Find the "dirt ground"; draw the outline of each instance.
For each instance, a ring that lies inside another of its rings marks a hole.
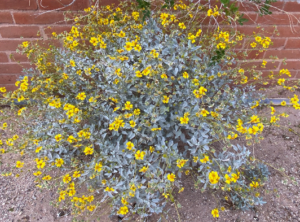
[[[285,111],[291,116],[282,119],[280,123],[284,127],[268,129],[264,130],[264,140],[254,148],[254,156],[268,164],[271,175],[265,186],[260,188],[261,194],[267,203],[265,205],[256,207],[255,211],[249,211],[243,212],[239,210],[234,210],[224,204],[226,211],[220,211],[220,216],[218,220],[211,217],[211,210],[217,206],[216,200],[219,194],[211,190],[201,194],[200,189],[195,189],[193,180],[190,176],[186,176],[182,179],[185,186],[184,192],[176,195],[176,201],[182,206],[176,209],[173,205],[169,204],[164,211],[168,213],[168,218],[161,221],[180,222],[208,222],[212,221],[241,222],[255,221],[268,222],[272,221],[277,222],[293,222],[300,221],[300,111],[289,107],[280,107],[276,106],[276,111],[281,112]],[[68,210],[57,209],[49,204],[56,196],[55,191],[50,190],[41,192],[35,185],[33,174],[25,169],[23,174],[18,179],[13,176],[5,177],[0,176],[0,221],[8,222],[27,221],[53,222],[74,221]],[[0,173],[5,172],[10,169],[9,165],[14,164],[20,154],[8,153],[0,155]],[[105,208],[97,209],[93,220],[83,219],[79,221],[100,221],[107,222],[112,221],[117,222],[118,218],[109,219],[109,208],[108,204]],[[285,97],[289,95],[276,94],[271,88],[272,93],[272,97],[279,98]],[[154,222],[158,217],[152,216],[148,222]],[[269,110],[262,110],[262,114],[269,115]],[[289,178],[295,178],[295,183]],[[285,171],[281,172],[277,169],[282,169]],[[0,124],[5,121],[0,119]],[[296,92],[300,97],[300,92]],[[252,147],[250,150],[253,153]],[[25,159],[29,157],[24,156]]]

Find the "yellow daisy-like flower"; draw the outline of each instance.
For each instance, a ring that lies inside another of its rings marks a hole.
[[[186,72],[183,73],[183,78],[187,79],[188,77],[189,79],[189,74]]]
[[[219,212],[217,208],[216,208],[212,210],[211,213],[214,218],[218,218],[219,216]]]
[[[167,175],[167,179],[172,182],[174,182],[174,181],[176,178],[175,174],[172,173]]]
[[[169,103],[169,97],[165,95],[164,94],[162,101],[164,103]]]
[[[132,150],[130,149],[134,148],[134,144],[133,143],[129,141],[129,142],[126,143],[128,151],[129,150]]]
[[[71,180],[71,176],[68,174],[64,176],[63,179],[64,184],[65,183],[69,183]]]
[[[24,162],[18,161],[16,163],[16,167],[18,168],[22,168],[24,164]]]

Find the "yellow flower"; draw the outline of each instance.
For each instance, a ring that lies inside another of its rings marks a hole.
[[[186,72],[183,73],[183,78],[187,79],[188,77],[189,79],[189,74]]]
[[[179,23],[178,25],[181,29],[185,30],[183,29],[186,29],[186,27],[184,23]]]
[[[286,106],[287,102],[286,104],[286,101],[282,101],[281,104],[282,106]]]
[[[256,188],[259,187],[259,183],[254,181],[252,181],[252,184],[251,182],[250,187]]]
[[[217,208],[216,208],[212,210],[211,213],[214,218],[218,218],[219,216],[219,212]]]
[[[37,171],[33,173],[34,176],[38,176],[42,174],[41,171]]]
[[[168,78],[166,74],[164,72],[161,76],[162,79],[167,79]]]
[[[209,174],[209,179],[212,184],[214,184],[218,183],[218,182],[220,178],[217,172],[215,171],[211,171]]]
[[[74,179],[75,178],[79,178],[81,176],[80,171],[75,171],[73,174]]]
[[[136,124],[132,119],[129,123],[132,128],[136,126]]]
[[[203,109],[202,109],[200,113],[202,116],[206,117],[209,113],[207,110]]]
[[[102,166],[103,166],[102,162],[100,162],[94,165],[96,166],[94,167],[95,171],[100,172],[102,170]]]
[[[139,172],[145,173],[148,169],[149,168],[145,166],[141,169],[140,170]]]
[[[177,162],[177,166],[178,168],[182,168],[188,160],[180,159],[178,159]]]
[[[115,188],[111,188],[107,187],[106,186],[105,191],[110,192],[116,191],[113,189]]]
[[[130,149],[134,148],[134,144],[133,143],[129,141],[129,142],[126,143],[128,151],[129,150],[132,150]]]
[[[76,64],[74,60],[70,60],[70,64],[73,68],[74,66],[75,68]]]
[[[119,34],[120,39],[121,38],[124,38],[126,35],[124,31],[123,33],[122,29]]]
[[[211,9],[210,8],[207,12],[207,16],[209,17],[213,15],[213,10]]]
[[[255,48],[257,44],[254,42],[253,42],[249,45],[253,48]]]
[[[6,92],[6,88],[4,87],[0,87],[0,92],[5,93]]]
[[[68,194],[70,197],[75,195],[76,194],[76,190],[72,189],[70,189]]]
[[[140,71],[136,71],[136,76],[140,78],[143,76],[141,72]]]
[[[53,178],[49,175],[46,176],[41,179],[46,180],[51,180]]]
[[[260,43],[262,39],[260,36],[256,36],[255,39],[256,41]]]
[[[231,181],[235,183],[236,183],[236,182],[239,178],[239,173],[240,175],[239,171],[237,174],[233,173],[232,175],[231,173]]]
[[[167,175],[167,179],[172,182],[174,182],[174,181],[176,178],[175,174],[172,173]]]
[[[69,183],[71,180],[71,178],[69,174],[65,175],[63,178],[63,182],[65,183]]]
[[[39,169],[43,169],[45,165],[45,162],[42,160],[37,160],[36,162],[38,170]]]
[[[209,161],[209,156],[205,155],[204,154],[204,158],[199,160],[203,163],[205,163]]]
[[[127,110],[131,110],[133,106],[130,102],[131,101],[127,101],[125,104],[125,108],[123,109]]]
[[[230,184],[231,180],[231,179],[228,174],[225,174],[225,183]]]
[[[279,79],[278,82],[279,86],[280,85],[284,84],[285,80],[286,79],[281,78],[283,79]]]
[[[57,167],[61,167],[64,163],[64,160],[60,158],[55,160],[55,164]]]
[[[26,41],[22,43],[23,47],[26,48],[28,47],[29,43],[30,42]]]
[[[127,206],[122,206],[124,207],[120,207],[119,211],[117,213],[121,215],[126,215],[129,211]]]
[[[220,49],[225,49],[226,47],[226,43],[222,42],[218,44],[217,47],[218,49],[222,48]]]
[[[37,153],[41,152],[39,151],[44,147],[41,146],[39,147],[37,147],[35,151]]]
[[[94,149],[90,147],[85,147],[85,150],[84,151],[85,155],[92,155],[94,151]]]
[[[252,117],[251,115],[251,119],[250,123],[259,123],[260,121],[260,120],[257,115],[253,115]]]
[[[95,46],[98,44],[98,39],[95,37],[91,37],[90,42],[91,43]]]
[[[18,161],[16,163],[16,167],[18,168],[22,168],[24,164],[24,162]]]
[[[97,207],[94,205],[89,205],[91,206],[87,206],[87,210],[92,211],[90,212],[95,211],[93,210]]]
[[[84,100],[86,97],[86,96],[85,92],[83,92],[79,93],[76,97],[76,99],[80,100]]]
[[[164,103],[169,103],[169,97],[165,95],[164,94],[162,101]]]
[[[140,152],[140,150],[138,150],[135,155],[135,158],[138,160],[143,160],[144,158],[145,152],[144,151]]]
[[[188,124],[189,120],[188,116],[185,116],[180,118],[180,123],[183,124]]]
[[[155,149],[153,146],[152,146],[150,146],[149,149],[151,153],[156,150]]]

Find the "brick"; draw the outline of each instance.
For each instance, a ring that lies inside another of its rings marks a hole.
[[[13,20],[12,16],[10,12],[7,12],[3,11],[5,12],[0,12],[0,24],[4,24],[7,23],[11,24],[14,23]]]
[[[244,12],[248,12],[246,13],[250,12],[257,11],[257,7],[252,3],[249,3],[245,1],[244,2],[239,4],[239,11]],[[284,2],[283,1],[279,2],[271,3],[271,6],[269,10],[271,11],[275,11],[275,12],[279,10],[277,9],[283,9],[284,5]]]
[[[1,64],[0,62],[0,74],[21,74],[23,69],[26,68],[27,68],[34,67],[28,63],[24,63],[20,64],[16,63],[3,63]]]
[[[53,32],[56,32],[58,34],[63,33],[65,31],[69,32],[70,31],[72,26],[50,26],[52,27],[48,27],[44,28],[44,30],[45,34],[49,37],[51,37]]]
[[[291,24],[296,25],[298,24],[297,19],[299,20],[300,15],[298,14],[293,14],[289,16],[287,14],[283,13],[274,13],[270,15],[258,16],[258,18],[257,23],[260,25],[287,25]]]
[[[258,60],[260,61],[253,61],[245,63],[246,62],[242,62],[242,67],[245,68],[251,68],[252,66],[256,66],[255,70],[278,70],[280,63],[279,61],[275,61],[274,64],[272,61],[268,61],[265,68],[260,67],[262,66],[262,60]]]
[[[3,39],[4,38],[18,38],[22,37],[27,38],[36,38],[38,37],[37,34],[39,30],[39,27],[37,26],[8,26],[4,27],[0,27],[0,33]]]
[[[25,40],[4,40],[0,39],[0,51],[15,51],[17,49],[18,45],[22,43]]]
[[[62,11],[68,10],[73,11],[82,10],[89,7],[90,6],[89,1],[90,0],[75,0],[75,1],[72,5],[68,6],[70,4],[74,1],[72,0],[38,0],[39,9],[42,10],[64,10]]]
[[[25,12],[15,12],[13,13],[16,24],[54,24],[52,23],[64,24],[64,17],[63,12],[53,12],[43,13]]]
[[[0,0],[0,10],[36,10],[37,8],[36,0]]]
[[[296,71],[290,70],[291,77],[289,77],[286,75],[279,76],[276,74],[279,74],[279,70],[277,71],[273,71],[274,77],[275,79],[284,78],[295,78],[298,72],[299,71]],[[270,71],[263,71],[262,77],[263,77],[270,82],[270,79],[267,77],[271,74]],[[276,82],[277,84],[277,79]]]
[[[300,48],[300,38],[298,39],[293,39],[289,38],[285,47],[287,49],[293,49]]]
[[[102,0],[99,5],[101,6],[112,5],[113,4],[117,5],[122,1],[120,0]]]
[[[300,4],[296,2],[286,2],[285,6],[284,7],[284,11],[291,12],[299,12],[300,10]]]
[[[41,40],[33,41],[33,43],[37,43],[38,45],[42,47],[47,47],[48,49],[49,45],[52,45],[57,47],[61,47],[62,45],[60,41],[59,40],[55,40],[49,39],[51,40]]]
[[[291,27],[288,25],[286,26],[278,26],[277,29],[279,33],[279,37],[299,37],[300,35],[300,26],[295,26]]]
[[[14,62],[27,62],[29,61],[26,55],[23,55],[19,53],[14,52],[10,54],[11,61]]]
[[[296,70],[300,70],[300,60],[296,61],[291,61],[287,60],[286,63],[286,65],[285,65],[282,63],[280,67],[280,69]],[[299,57],[298,59],[300,59]]]
[[[13,91],[17,89],[17,87],[13,84],[1,84],[1,80],[0,83],[0,87],[4,87],[8,90],[6,91]]]
[[[280,59],[286,58],[289,59],[299,59],[300,57],[300,50],[293,49],[291,50],[275,50],[269,49],[271,50],[267,50],[266,53],[265,58],[269,58],[271,56],[276,56]]]
[[[8,58],[6,54],[7,53],[1,52],[0,55],[0,63],[9,62]]]
[[[7,74],[1,74],[0,77],[0,84],[15,84],[16,81],[19,75]]]
[[[273,44],[269,46],[269,49],[277,49],[284,48],[286,40],[285,38],[279,39],[281,38],[271,38]]]

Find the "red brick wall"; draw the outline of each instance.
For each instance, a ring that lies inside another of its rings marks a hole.
[[[70,4],[73,0],[0,0],[0,87],[6,86],[9,90],[14,88],[14,83],[17,77],[21,72],[23,67],[31,66],[25,57],[15,53],[18,44],[24,41],[35,41],[43,39],[47,41],[53,31],[58,32],[68,30],[70,26],[64,22],[63,12],[67,10],[76,11],[81,10],[91,5],[92,0],[76,0],[72,6],[65,8],[62,6]],[[278,70],[282,68],[288,68],[295,79],[300,77],[300,25],[294,17],[290,20],[288,15],[275,9],[271,16],[267,16],[261,17],[249,7],[241,7],[251,20],[245,25],[238,28],[248,35],[257,30],[256,27],[259,23],[266,31],[273,31],[273,25],[276,25],[281,35],[272,37],[274,44],[269,50],[258,56],[258,58],[267,60],[270,55],[276,55],[280,58],[287,58],[287,65],[284,65],[282,61],[266,66],[268,70]],[[300,19],[300,4],[293,2],[278,2],[274,4],[279,10],[283,10]],[[115,2],[118,0],[102,0],[102,4],[107,5]],[[60,9],[49,13],[41,14],[47,10],[52,10],[54,9]],[[294,21],[293,30],[290,25],[290,21]],[[14,55],[15,60],[10,58],[10,54]],[[51,30],[48,28],[51,24]],[[39,36],[36,35],[39,31]]]

